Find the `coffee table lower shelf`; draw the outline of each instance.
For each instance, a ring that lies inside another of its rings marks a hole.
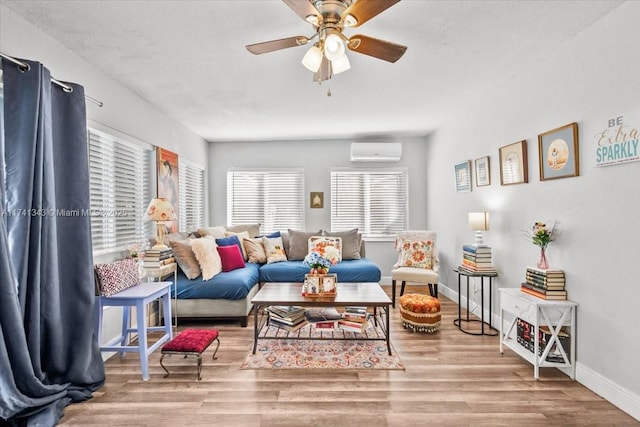
[[[389,355],[392,355],[390,340],[390,316],[389,312],[391,301],[378,283],[350,283],[338,284],[339,292],[335,299],[329,300],[306,299],[300,295],[300,283],[266,283],[252,300],[254,313],[254,337],[253,354],[256,354],[258,340],[265,339],[336,340],[385,341]],[[373,314],[367,322],[373,322],[373,331],[369,328],[361,333],[341,329],[325,330],[314,330],[310,328],[302,328],[296,331],[291,331],[269,324],[269,313],[265,308],[279,305],[292,305],[304,307],[332,306],[336,307],[357,306],[373,307]]]

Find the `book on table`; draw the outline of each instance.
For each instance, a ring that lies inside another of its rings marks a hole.
[[[284,322],[280,319],[274,318],[269,318],[269,325],[274,326],[278,328],[292,332],[296,331],[300,329],[305,326],[308,322],[303,318],[296,323]]]
[[[338,320],[342,318],[342,314],[334,307],[320,307],[318,308],[310,308],[305,310],[304,315],[307,321],[312,322],[317,322]]]
[[[305,319],[305,312],[304,308],[295,306],[270,306],[265,309],[269,314],[270,318],[273,319],[291,324]]]
[[[544,288],[540,286],[526,282],[522,282],[520,287],[524,287],[537,292],[542,293],[546,295],[562,295],[566,296],[567,295],[567,291],[563,288],[559,289],[550,289]]]
[[[567,296],[566,291],[563,295],[561,294],[549,294],[530,289],[526,287],[521,285],[521,291],[528,294],[533,296],[536,297],[547,300],[567,300]]]
[[[354,332],[361,333],[365,331],[368,323],[364,322],[365,323],[351,321],[351,320],[342,319],[337,321],[338,325],[338,328],[348,331]]]
[[[325,321],[311,322],[307,322],[315,329],[320,329],[325,330],[332,329],[336,329],[338,326],[337,320],[333,320],[335,321]]]

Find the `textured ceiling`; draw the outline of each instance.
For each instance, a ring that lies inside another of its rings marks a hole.
[[[255,56],[244,49],[247,44],[298,35],[313,35],[313,29],[282,2],[275,0],[241,1],[158,1],[0,0],[5,5],[134,92],[207,140],[246,140],[299,139],[337,137],[364,138],[385,135],[424,135],[436,128],[441,121],[470,99],[482,96],[488,89],[511,78],[572,38],[618,6],[622,1],[443,1],[403,0],[358,28],[344,30],[347,36],[359,33],[409,46],[407,52],[397,63],[392,64],[349,51],[352,68],[320,85],[312,81],[312,74],[299,63],[308,45]]]

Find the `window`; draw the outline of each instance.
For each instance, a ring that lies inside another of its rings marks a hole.
[[[304,171],[300,169],[271,169],[267,170],[229,169],[227,173],[227,219],[228,225],[233,225],[249,223],[260,223],[262,232],[266,233],[289,228],[299,230],[304,229]]]
[[[151,147],[136,144],[93,129],[89,129],[88,147],[89,153],[91,225],[94,255],[121,250],[134,243],[138,243],[151,236],[152,224],[144,221],[144,214],[151,197],[150,171],[151,167]]]
[[[205,169],[197,164],[184,160],[180,160],[179,169],[179,230],[185,232],[192,232],[204,226],[204,209],[205,173]]]
[[[382,238],[395,237],[397,232],[408,228],[408,171],[404,169],[375,170],[371,171],[348,169],[334,169],[331,173],[331,231],[338,231],[359,228],[365,238]]]

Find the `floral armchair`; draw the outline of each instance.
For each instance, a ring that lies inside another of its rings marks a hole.
[[[398,233],[395,242],[395,248],[399,255],[398,261],[395,263],[391,272],[392,282],[392,299],[393,307],[395,307],[396,291],[397,280],[401,282],[400,297],[404,294],[406,282],[428,285],[429,289],[429,294],[434,297],[438,297],[439,261],[436,242],[437,238],[436,232],[427,230],[406,230]]]

